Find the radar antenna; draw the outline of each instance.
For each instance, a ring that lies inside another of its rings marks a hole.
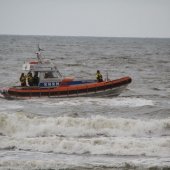
[[[38,52],[36,52],[37,57],[38,61],[38,62],[42,63],[42,58],[41,51],[44,51],[44,49],[41,49],[39,43],[37,46]]]
[[[39,43],[37,47],[39,52],[42,51],[44,51],[44,49],[40,48],[40,47]]]

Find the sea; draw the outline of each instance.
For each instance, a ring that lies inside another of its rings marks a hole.
[[[0,35],[0,88],[8,87],[20,84],[19,79],[24,62],[30,59],[37,59],[35,54],[39,47],[43,49],[42,54],[43,58],[52,60],[57,66],[63,76],[72,76],[79,79],[95,79],[96,70],[100,70],[104,78],[115,79],[126,76],[130,76],[133,82],[117,97],[92,97],[58,98],[41,97],[33,98],[9,100],[0,97],[0,170],[109,170],[128,170],[132,169],[139,170],[170,170],[170,39],[152,38],[116,38],[94,37],[71,37],[49,36],[24,36]]]

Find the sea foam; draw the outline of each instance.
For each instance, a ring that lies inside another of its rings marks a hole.
[[[0,149],[5,151],[8,147],[19,150],[23,150],[27,151],[27,150],[43,152],[47,153],[52,152],[52,153],[73,154],[80,154],[103,155],[109,155],[132,156],[136,155],[141,156],[161,156],[168,157],[170,152],[170,147],[169,145],[170,141],[170,137],[161,137],[147,138],[143,137],[139,138],[129,137],[101,137],[83,138],[67,137],[67,138],[52,136],[54,137],[47,137],[25,138],[14,138],[4,137],[0,137],[1,142]]]
[[[53,136],[64,136],[68,137],[72,136],[77,137],[82,137],[87,136],[85,137],[100,136],[106,136],[110,137],[117,136],[133,136],[140,137],[161,136],[165,136],[170,134],[170,119],[162,119],[158,120],[154,119],[147,120],[133,119],[128,119],[117,117],[119,118],[109,118],[102,116],[94,116],[90,118],[84,118],[62,117],[50,117],[30,116],[23,113],[16,113],[10,114],[0,113],[0,133],[6,136],[15,137],[39,137],[46,136],[44,137]]]

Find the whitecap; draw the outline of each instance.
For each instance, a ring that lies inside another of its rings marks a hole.
[[[113,137],[107,138],[109,137],[103,137],[81,138],[77,138],[69,137],[65,138],[53,136],[54,137],[49,137],[27,138],[20,138],[19,140],[16,138],[12,138],[0,137],[1,141],[1,150],[8,148],[12,146],[18,150],[26,150],[24,151],[30,150],[34,152],[36,151],[48,153],[50,152],[54,153],[71,154],[86,154],[88,153],[92,155],[108,155],[131,156],[160,156],[165,157],[169,156],[170,151],[169,144],[170,138],[168,137],[163,137],[159,138],[159,137],[150,138],[140,137],[142,138],[126,137]]]
[[[110,137],[117,136],[134,136],[138,137],[163,136],[169,135],[170,133],[169,129],[170,119],[164,119],[156,120],[152,119],[148,120],[133,119],[117,118],[109,118],[101,116],[94,116],[90,118],[84,118],[62,117],[38,117],[28,116],[23,113],[19,112],[20,113],[8,114],[3,114],[5,113],[0,114],[0,132],[5,135],[13,137],[37,137],[60,136],[71,137],[69,136],[79,137],[106,136]]]

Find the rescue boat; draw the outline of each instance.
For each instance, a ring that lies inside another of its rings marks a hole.
[[[37,97],[44,97],[42,96],[51,97],[86,97],[84,96],[91,97],[96,96],[100,97],[109,96],[117,96],[124,90],[125,90],[128,84],[133,80],[129,77],[124,77],[117,79],[111,80],[107,78],[104,81],[100,82],[94,79],[95,80],[81,80],[75,79],[72,77],[63,77],[62,75],[55,64],[50,61],[52,60],[42,59],[42,58],[40,50],[36,53],[37,55],[37,60],[35,61],[30,61],[23,64],[22,70],[25,72],[30,72],[35,75],[35,73],[38,77],[38,81],[36,85],[32,86],[28,86],[28,81],[26,86],[15,86],[7,88],[2,88],[0,91],[2,96],[6,98],[25,98],[30,97],[28,98]]]

